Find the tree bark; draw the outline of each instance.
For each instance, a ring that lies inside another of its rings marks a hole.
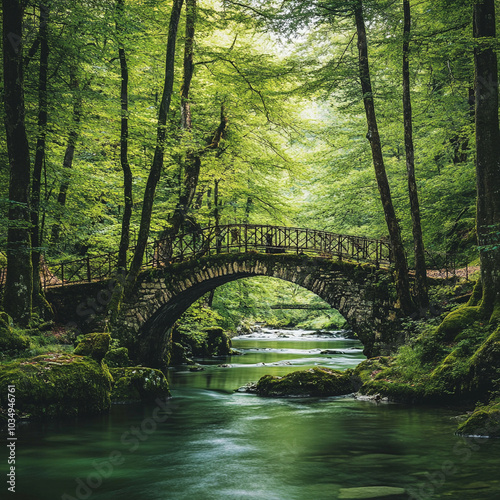
[[[421,224],[420,211],[415,173],[413,136],[412,123],[412,112],[410,90],[410,68],[409,64],[411,20],[410,0],[403,0],[404,16],[403,45],[403,101],[404,133],[408,187],[412,221],[412,228],[414,243],[415,271],[415,294],[416,302],[421,308],[425,308],[429,306],[427,276],[423,238]]]
[[[359,63],[361,84],[364,104],[368,127],[367,137],[370,143],[377,182],[393,252],[397,292],[400,308],[405,315],[412,312],[414,307],[410,296],[408,270],[400,229],[392,202],[391,194],[385,168],[381,144],[376,117],[369,67],[366,31],[364,20],[362,2],[358,2],[355,8],[355,17],[358,40]]]
[[[116,11],[117,9],[116,29],[119,40],[119,54],[121,78],[121,89],[120,93],[121,109],[120,155],[120,161],[123,173],[124,183],[124,211],[123,215],[118,257],[118,269],[126,272],[127,266],[127,254],[130,243],[130,223],[133,207],[133,179],[128,157],[128,81],[129,79],[126,52],[122,39],[124,28],[124,0],[117,0]]]
[[[149,235],[151,219],[156,188],[161,175],[161,171],[163,166],[166,132],[167,119],[173,90],[174,76],[175,51],[178,26],[182,8],[183,0],[174,0],[170,18],[166,55],[164,88],[159,113],[157,128],[157,141],[153,160],[146,186],[144,195],[140,226],[137,243],[132,261],[127,277],[127,289],[131,288],[135,282],[140,271]]]
[[[42,291],[40,277],[41,240],[40,215],[41,182],[42,170],[45,159],[46,147],[46,133],[48,116],[47,107],[48,103],[47,96],[47,80],[49,51],[48,36],[49,6],[41,2],[40,7],[40,26],[39,30],[40,48],[40,59],[38,93],[39,99],[38,122],[38,131],[32,181],[31,194],[31,231],[32,253],[33,281],[33,303],[35,306],[39,302],[39,298]]]
[[[19,0],[2,0],[3,14],[3,64],[5,123],[10,172],[7,248],[7,273],[4,291],[4,310],[20,325],[25,326],[30,322],[32,310],[32,296],[33,280],[31,254],[31,237],[30,232],[31,216],[29,206],[30,174],[30,156],[25,121],[22,24],[23,20],[24,2]]]
[[[57,201],[61,212],[66,204],[67,194],[69,188],[75,150],[78,139],[82,109],[82,96],[79,82],[75,68],[70,68],[70,86],[73,91],[73,110],[72,125],[69,133],[67,145],[63,161],[63,178],[60,187]],[[52,225],[51,232],[51,243],[56,245],[59,241],[62,216],[60,212],[56,217],[56,222]]]
[[[498,64],[495,49],[496,38],[495,17],[495,0],[484,0],[474,2],[474,28],[473,35],[476,41],[474,53],[475,73],[475,108],[476,154],[477,204],[476,224],[480,253],[481,275],[483,293],[481,306],[487,317],[495,312],[496,319],[500,320],[500,139],[498,109]]]

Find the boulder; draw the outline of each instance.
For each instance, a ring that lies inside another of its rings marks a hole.
[[[128,353],[128,349],[124,347],[120,347],[122,348],[111,349],[104,355],[103,361],[107,364],[109,368],[126,367],[131,364]]]
[[[0,372],[0,387],[15,385],[16,409],[20,414],[35,418],[72,416],[88,414],[98,414],[106,411],[110,408],[111,377],[107,368],[94,360],[86,357],[62,354],[48,354],[5,364]],[[7,390],[0,393],[0,406],[6,407]]]
[[[111,397],[113,402],[133,402],[137,401],[148,402],[152,402],[159,398],[165,398],[170,396],[168,381],[163,373],[159,370],[151,368],[141,367],[126,367],[124,368],[112,368],[110,371],[113,377],[114,381]]]
[[[75,348],[74,353],[81,356],[87,356],[91,357],[97,361],[101,361],[105,356],[108,351],[110,346],[111,338],[108,333],[89,333],[83,337]]]
[[[257,383],[256,390],[257,394],[264,396],[336,396],[348,394],[355,391],[352,374],[351,370],[342,371],[319,367],[315,367],[307,370],[293,372],[282,377],[267,375],[263,376]]]
[[[487,406],[480,406],[468,417],[466,421],[460,424],[458,428],[457,433],[461,435],[471,436],[494,437],[500,437],[500,400]]]

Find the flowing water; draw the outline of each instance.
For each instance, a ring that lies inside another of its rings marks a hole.
[[[364,358],[359,342],[342,338],[342,333],[324,333],[263,330],[250,336],[233,339],[233,346],[244,354],[216,360],[200,360],[204,371],[171,371],[170,378],[173,397],[165,406],[114,405],[109,415],[54,423],[23,425],[18,430],[16,474],[17,478],[16,499],[31,500],[115,499],[140,500],[316,500],[344,498],[374,498],[500,500],[500,440],[462,438],[454,435],[457,410],[415,407],[358,400],[353,397],[267,399],[233,390],[268,373],[279,375],[317,365],[343,369],[356,366]],[[382,497],[380,487],[401,488],[406,492],[398,496]],[[368,490],[355,488],[378,487],[368,496]]]

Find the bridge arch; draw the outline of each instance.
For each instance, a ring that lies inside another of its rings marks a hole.
[[[390,293],[391,273],[367,264],[362,265],[303,255],[246,253],[242,254],[218,254],[143,272],[139,277],[133,292],[122,306],[120,316],[113,334],[120,338],[129,348],[133,357],[146,366],[164,367],[172,326],[191,305],[208,292],[228,282],[255,276],[266,276],[280,279],[297,284],[316,294],[337,310],[347,321],[350,328],[357,333],[365,348],[365,354],[371,355],[377,342],[385,341],[389,326],[394,324],[396,317],[393,300]]]

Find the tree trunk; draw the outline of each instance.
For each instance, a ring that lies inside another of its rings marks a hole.
[[[146,186],[144,195],[140,226],[137,242],[132,262],[127,277],[127,287],[131,288],[135,282],[140,271],[149,235],[151,219],[156,188],[160,177],[163,165],[167,119],[172,95],[174,78],[175,50],[178,26],[182,8],[183,0],[174,0],[170,18],[169,30],[166,53],[165,78],[162,100],[160,106],[157,129],[157,141],[153,160]]]
[[[498,109],[498,67],[496,51],[495,4],[494,0],[482,0],[474,3],[474,36],[476,43],[474,52],[475,72],[475,108],[476,154],[477,202],[476,224],[480,253],[481,275],[483,293],[481,306],[487,317],[495,312],[495,319],[500,320],[500,139]]]
[[[410,41],[411,19],[410,0],[403,0],[404,14],[403,53],[403,99],[404,133],[408,187],[412,221],[412,228],[414,243],[415,271],[416,271],[415,282],[415,294],[416,302],[420,308],[427,308],[429,304],[425,254],[421,224],[417,185],[415,176],[414,153],[412,122],[412,113],[410,91],[409,45]]]
[[[76,71],[73,67],[70,71],[70,86],[73,91],[73,110],[72,125],[69,133],[67,145],[63,161],[63,179],[61,183],[57,200],[60,212],[56,217],[56,221],[51,228],[51,243],[56,245],[59,241],[62,216],[62,211],[66,203],[68,189],[70,184],[71,172],[76,144],[78,139],[82,108],[82,96],[79,81],[76,74]]]
[[[368,127],[367,137],[370,143],[377,182],[392,247],[395,268],[397,293],[401,310],[405,314],[411,313],[413,309],[409,288],[409,281],[407,264],[399,226],[392,202],[391,194],[384,163],[380,138],[376,118],[369,67],[367,43],[362,1],[355,6],[355,17],[358,39],[359,65],[364,104]]]
[[[168,261],[171,257],[173,242],[188,217],[188,213],[192,206],[198,186],[202,155],[209,150],[216,149],[224,135],[227,125],[224,106],[221,106],[221,121],[213,137],[207,138],[207,146],[197,151],[189,151],[186,156],[181,174],[180,184],[179,199],[173,214],[169,219],[169,228],[163,232],[161,237],[164,242],[162,249],[162,258]],[[197,8],[196,0],[186,0],[186,24],[183,71],[183,82],[181,90],[181,127],[185,132],[190,132],[192,128],[191,108],[189,100],[189,94],[194,70],[193,55]]]
[[[22,37],[23,9],[24,2],[17,0],[3,0],[3,64],[5,123],[10,172],[7,248],[7,273],[4,291],[4,309],[19,325],[26,326],[31,319],[33,278],[32,270],[30,229],[31,219],[29,204],[30,176],[30,158],[25,119]]]
[[[118,269],[126,272],[127,266],[127,254],[130,243],[130,222],[132,214],[133,204],[133,180],[132,173],[128,159],[128,69],[125,49],[122,41],[119,41],[119,55],[121,75],[121,90],[120,94],[121,108],[120,158],[121,166],[123,171],[124,183],[124,211],[122,220],[121,237],[119,246],[118,263]],[[117,12],[116,28],[119,40],[123,36],[124,26],[124,0],[117,0],[116,8]]]
[[[33,281],[33,305],[38,304],[41,291],[40,271],[41,245],[40,210],[41,184],[42,169],[45,159],[46,144],[47,112],[47,82],[49,50],[48,37],[49,7],[42,3],[40,6],[40,27],[39,31],[40,45],[40,59],[38,92],[39,98],[38,123],[38,133],[33,171],[31,194],[31,231],[32,253]]]

